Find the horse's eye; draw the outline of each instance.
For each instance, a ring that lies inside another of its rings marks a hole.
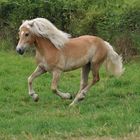
[[[25,33],[25,36],[28,37],[29,35],[29,33]]]

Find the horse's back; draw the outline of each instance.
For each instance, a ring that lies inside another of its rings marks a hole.
[[[86,48],[87,46],[87,48],[94,47],[99,47],[97,48],[102,47],[103,47],[104,43],[105,44],[103,39],[100,38],[100,37],[88,35],[85,35],[81,36],[75,38],[71,38],[65,45],[66,48],[75,48],[75,47],[79,48],[77,47],[84,48],[82,47]]]
[[[84,55],[88,53],[89,54],[90,54],[94,55],[95,51],[97,53],[101,53],[103,56],[103,53],[106,53],[107,49],[106,45],[104,40],[100,38],[95,36],[85,35],[83,36],[82,36],[75,38],[70,39],[65,45],[64,47],[64,51],[69,55],[71,54],[71,55],[75,54],[75,56]]]

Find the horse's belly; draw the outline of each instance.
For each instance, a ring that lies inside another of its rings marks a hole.
[[[88,46],[79,46],[71,49],[73,49],[72,51],[70,50],[66,52],[68,52],[67,55],[64,56],[66,56],[65,63],[66,61],[65,66],[65,71],[73,70],[83,66],[90,62],[94,56],[94,55],[96,51],[96,47]]]
[[[83,56],[83,58],[77,59],[78,60],[72,59],[67,60],[64,71],[67,71],[74,70],[83,66],[87,64],[87,62],[88,64],[90,60],[86,58],[86,60]]]

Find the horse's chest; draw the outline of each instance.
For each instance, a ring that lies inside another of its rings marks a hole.
[[[46,71],[50,72],[55,69],[63,69],[64,65],[63,60],[61,64],[58,58],[57,60],[54,56],[53,60],[52,58],[47,58],[43,57],[41,58],[40,59],[38,63],[38,65],[41,65]]]
[[[41,66],[41,68],[42,66],[44,70],[49,71],[50,69],[50,67],[48,63],[44,57],[36,57],[37,64]]]

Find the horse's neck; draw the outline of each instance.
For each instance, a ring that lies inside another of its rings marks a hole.
[[[45,70],[49,71],[49,70],[53,69],[56,64],[57,66],[57,63],[60,58],[59,52],[61,52],[56,48],[54,46],[49,40],[41,38],[37,38],[35,42],[36,50],[36,61],[38,65],[40,64],[44,66]]]
[[[42,56],[51,54],[51,52],[56,52],[57,50],[51,42],[47,39],[39,37],[37,37],[35,43],[37,53],[38,53]]]

